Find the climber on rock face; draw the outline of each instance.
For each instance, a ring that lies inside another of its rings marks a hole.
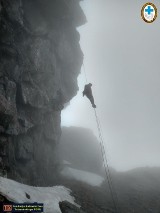
[[[84,95],[89,99],[91,103],[93,108],[96,108],[96,106],[94,102],[94,98],[92,94],[92,88],[91,90],[92,84],[90,83],[88,84],[86,84],[84,88],[83,95],[84,97]]]

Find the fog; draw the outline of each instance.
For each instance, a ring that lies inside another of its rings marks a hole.
[[[160,166],[160,97],[159,93],[160,89],[160,58],[160,44],[159,40],[160,36],[160,17],[152,24],[145,23],[141,18],[140,12],[143,5],[147,1],[107,0],[84,0],[81,4],[88,21],[84,26],[78,28],[81,38],[80,44],[84,55],[84,63],[87,74],[88,81],[93,83],[93,91],[97,108],[98,115],[101,121],[106,148],[110,165],[118,170],[126,170],[143,166]],[[85,78],[83,68],[78,79],[79,87],[79,91],[76,97],[72,100],[70,104],[62,113],[62,126],[79,126],[92,129],[95,135],[97,135],[97,129],[93,110],[91,105],[87,99],[82,97],[82,93],[85,82]],[[160,6],[159,0],[154,1],[159,10]]]

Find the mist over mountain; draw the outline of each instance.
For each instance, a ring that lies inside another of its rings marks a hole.
[[[101,174],[103,169],[102,170],[103,165],[102,158],[100,151],[100,147],[99,142],[96,137],[91,130],[83,128],[75,127],[63,127],[62,129],[62,133],[59,145],[59,155],[62,161],[68,161],[68,162],[72,168],[74,168],[91,172],[99,174]]]
[[[109,168],[114,188],[112,198],[104,168],[98,139],[90,129],[79,127],[61,127],[61,113],[78,91],[77,79],[80,73],[84,58],[80,45],[80,34],[76,29],[86,23],[86,18],[82,9],[79,4],[81,0],[0,0],[0,201],[9,203],[20,202],[43,202],[47,207],[43,212],[48,213],[103,213],[116,212],[113,203],[113,197],[117,196],[117,209],[122,213],[160,213],[160,168],[138,168],[125,172],[118,172],[113,168]],[[112,136],[116,136],[112,148],[112,152],[114,146],[117,153],[113,156],[118,156],[119,151],[117,147],[121,147],[121,156],[126,149],[122,146],[123,140],[118,138],[118,132],[125,123],[124,128],[129,124],[124,122],[123,113],[114,113],[118,106],[119,100],[123,100],[122,110],[126,112],[126,103],[122,96],[115,96],[112,100],[112,94],[125,94],[124,89],[120,90],[121,87],[113,88],[109,82],[114,82],[114,75],[118,78],[117,85],[123,85],[119,80],[124,80],[123,76],[118,77],[117,72],[111,72],[107,87],[111,94],[107,95],[107,103],[109,115],[106,120],[105,113],[106,106],[99,107],[101,114],[108,123],[104,127],[106,131],[112,132]],[[88,115],[93,112],[88,107],[88,113],[76,113],[76,118],[83,117],[91,128],[93,127]],[[134,113],[131,131],[135,138],[130,138],[133,145],[139,142],[134,134],[137,118]],[[95,77],[96,81],[100,78],[107,79],[97,71],[96,75],[88,74]],[[111,61],[116,58],[116,52],[113,47],[110,56],[114,56]],[[99,91],[106,91],[101,85],[96,82]],[[121,62],[117,60],[115,67],[121,75],[118,69]],[[132,159],[135,163],[136,155],[134,149]],[[97,93],[97,104],[102,97]],[[142,117],[152,110],[148,108]],[[104,42],[101,38],[101,44],[104,50]],[[117,115],[121,115],[118,122],[116,122]],[[92,59],[93,64],[89,70],[93,71],[94,63]],[[138,163],[142,153],[140,148]],[[132,158],[128,151],[128,157],[123,159]],[[126,47],[125,53],[129,54]],[[113,37],[111,30],[109,35]],[[105,86],[106,81],[102,81]],[[158,124],[155,129],[158,130]]]
[[[62,127],[62,135],[59,146],[59,152],[62,165],[62,173],[61,180],[65,186],[71,188],[74,195],[77,200],[88,213],[92,213],[115,212],[112,198],[106,175],[104,171],[103,164],[99,147],[99,142],[91,130],[79,127]],[[124,213],[150,213],[148,212],[156,213],[160,213],[160,206],[159,202],[160,198],[160,167],[140,167],[124,172],[118,172],[112,168],[109,168],[112,181],[114,189],[114,196],[118,198],[118,210]],[[99,174],[103,178],[102,183],[94,174]],[[86,171],[91,173],[86,173]]]
[[[139,168],[125,172],[117,172],[111,169],[111,174],[114,187],[116,195],[114,194],[115,199],[117,200],[117,204],[118,212],[129,213],[160,213],[160,202],[159,204],[160,196],[160,168],[142,167],[144,168]],[[65,186],[71,188],[74,196],[76,198],[77,202],[81,204],[83,210],[84,209],[89,213],[114,213],[116,212],[114,207],[113,202],[109,188],[108,184],[105,180],[102,185],[98,187],[94,187],[84,182],[78,182],[72,178],[69,180],[67,179],[61,180]],[[116,198],[117,195],[118,201]]]

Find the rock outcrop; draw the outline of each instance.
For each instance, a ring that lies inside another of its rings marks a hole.
[[[59,205],[62,212],[63,213],[85,213],[85,212],[74,205],[70,203],[67,201],[62,201],[64,202],[60,202]]]
[[[60,116],[64,104],[70,101],[73,96],[75,96],[78,89],[77,82],[77,78],[82,64],[83,56],[79,43],[80,36],[75,28],[85,23],[85,17],[79,5],[79,0],[12,0],[0,0],[0,98],[0,174],[26,184],[39,185],[53,184],[57,176],[58,164],[57,152],[55,148],[59,140],[61,132],[60,125]]]
[[[62,129],[62,133],[59,145],[58,144],[59,150],[59,155],[63,165],[65,166],[65,165],[76,169],[94,173],[99,174],[103,174],[103,163],[100,148],[99,141],[90,129],[88,129],[80,127],[63,127]]]

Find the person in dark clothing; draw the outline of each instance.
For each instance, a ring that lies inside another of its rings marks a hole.
[[[85,96],[89,99],[91,103],[93,108],[96,108],[96,106],[94,102],[94,98],[92,94],[92,88],[91,90],[92,84],[90,83],[88,84],[86,84],[84,88],[83,95],[84,96]]]

